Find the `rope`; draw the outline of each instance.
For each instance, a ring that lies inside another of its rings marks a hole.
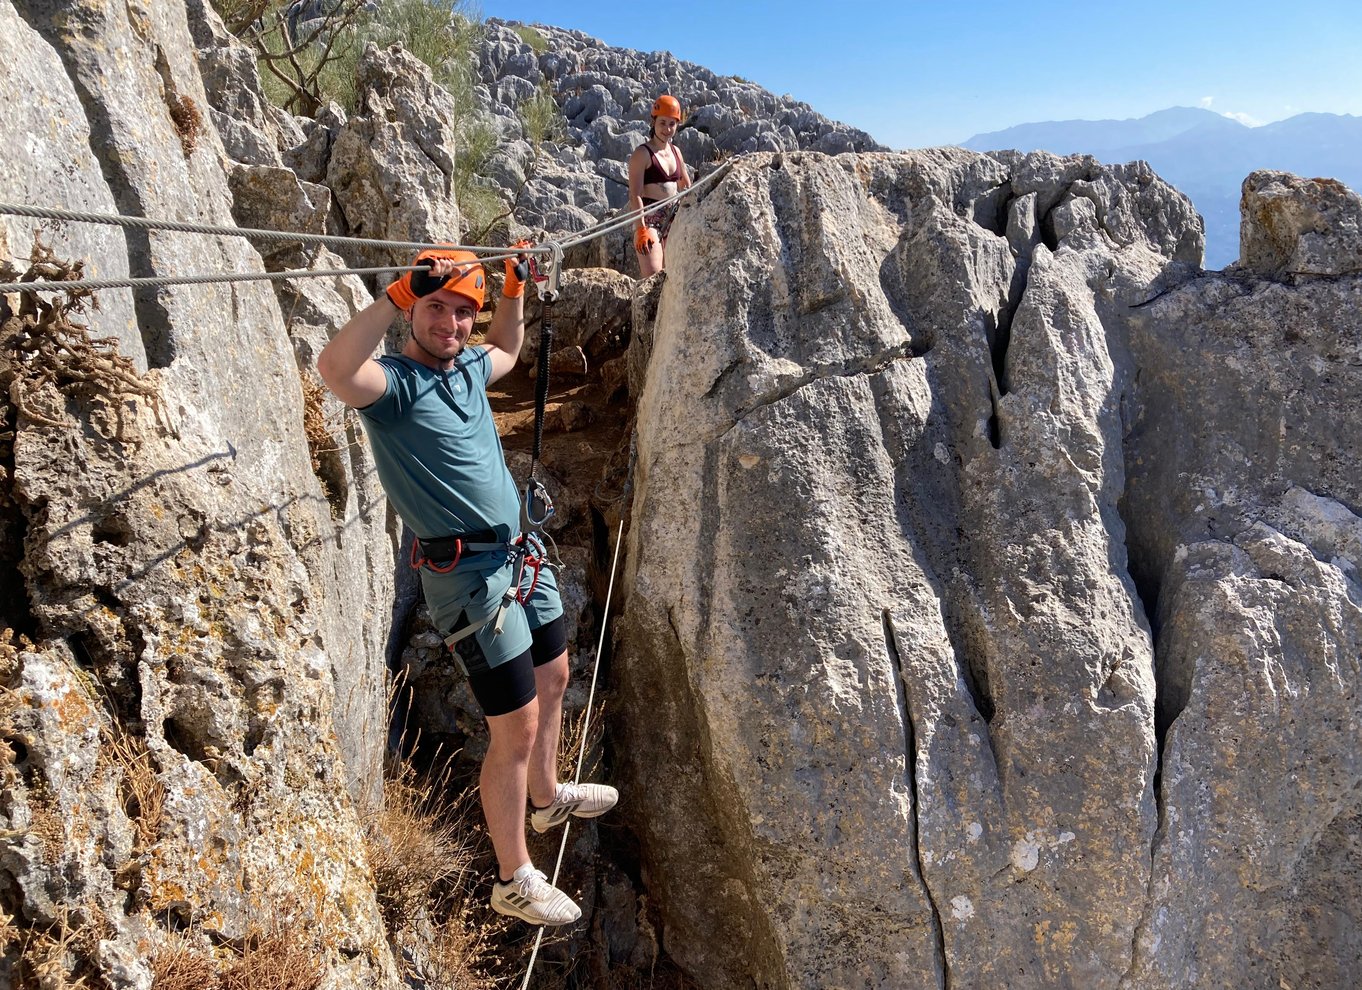
[[[410,242],[260,229],[210,225],[158,220],[115,214],[100,214],[0,203],[0,215],[4,214],[34,218],[82,222],[148,229],[304,243],[365,246],[423,250],[433,248],[468,251],[481,254],[504,253],[505,249],[500,247],[457,245],[422,242]],[[546,253],[547,249],[540,247],[521,248],[522,253]]]
[[[484,254],[483,263],[490,263],[523,254],[553,254],[555,247],[551,241],[510,251],[503,247],[452,245],[418,242],[407,242],[182,223],[119,215],[98,214],[0,203],[0,215],[10,215],[224,236],[233,236],[304,243],[346,244],[416,249],[440,247]],[[423,266],[386,266],[382,267],[318,270],[288,270],[279,272],[173,276],[0,283],[0,292],[85,291],[120,288],[147,288],[169,286],[353,275],[363,275],[424,270]],[[731,168],[731,163],[727,162],[718,169],[684,189],[641,210],[632,210],[620,217],[600,223],[560,243],[557,247],[563,250],[597,238],[632,223],[640,216],[655,212],[711,183]]]
[[[11,283],[0,283],[0,292],[91,290],[119,288],[142,288],[175,285],[274,280],[304,277],[340,276],[350,274],[374,274],[399,271],[428,270],[423,266],[392,266],[388,267],[326,270],[292,270],[270,273],[233,273],[225,274],[147,277],[108,279],[79,279],[67,281],[35,281]]]
[[[615,579],[624,522],[622,518],[618,527],[606,599],[601,619],[601,632],[593,665],[591,684],[583,722],[581,742],[573,784],[580,783],[589,735],[590,718],[597,684],[600,658],[608,625],[609,612]],[[520,990],[527,989],[545,930],[544,926],[540,926]],[[570,821],[564,823],[561,842],[551,882],[556,888],[565,853],[570,825]]]
[[[0,292],[91,290],[118,288],[141,288],[177,285],[290,279],[295,278],[377,274],[389,272],[428,271],[427,266],[383,266],[367,268],[348,268],[324,270],[301,269],[267,273],[233,273],[213,275],[138,277],[111,279],[80,279],[65,281],[32,281],[0,284]],[[484,259],[484,263],[515,256],[507,253]]]
[[[554,331],[552,322],[548,318],[548,310],[551,303],[546,301],[544,307],[545,316],[541,324],[535,393],[535,414],[530,479],[534,479],[536,465],[542,454],[542,441],[550,374],[550,354],[552,347]]]
[[[564,250],[632,224],[641,216],[659,211],[685,196],[698,191],[728,172],[732,166],[730,161],[725,163],[713,172],[673,195],[649,205],[640,210],[631,210],[623,215],[597,224],[561,242]]]

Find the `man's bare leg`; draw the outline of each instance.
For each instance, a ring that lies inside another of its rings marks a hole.
[[[532,699],[528,704],[513,712],[504,715],[487,717],[490,740],[488,750],[482,764],[479,782],[481,802],[500,871],[499,878],[507,881],[518,867],[530,861],[526,840],[525,813],[528,769],[532,753],[537,749],[536,736],[540,719],[539,699]],[[561,694],[557,705],[561,710]]]
[[[537,732],[529,759],[528,776],[528,790],[531,801],[537,807],[546,807],[554,801],[557,795],[557,763],[561,731],[563,698],[569,679],[569,668],[566,650],[553,660],[535,668],[534,673],[539,705]]]

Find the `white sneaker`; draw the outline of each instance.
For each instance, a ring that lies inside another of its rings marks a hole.
[[[536,869],[529,863],[516,870],[511,881],[494,883],[490,904],[493,910],[501,914],[515,917],[535,925],[559,925],[574,922],[581,917],[581,908],[562,891],[550,884],[543,872]]]
[[[578,784],[560,783],[554,803],[543,809],[535,808],[530,815],[530,823],[536,832],[542,833],[564,822],[570,815],[581,818],[592,818],[600,816],[615,806],[619,797],[617,789],[608,785],[588,783]]]

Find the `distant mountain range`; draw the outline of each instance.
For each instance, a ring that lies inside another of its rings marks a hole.
[[[1306,177],[1330,177],[1362,192],[1362,117],[1308,112],[1262,127],[1250,127],[1207,109],[1174,107],[1136,119],[1087,121],[1077,120],[1030,123],[972,137],[960,146],[977,151],[1012,149],[1024,151],[1045,150],[1058,154],[1088,153],[1109,164],[1144,159],[1157,173],[1191,198],[1206,223],[1206,268],[1220,269],[1238,259],[1240,187],[1244,178],[1257,168],[1283,169]]]

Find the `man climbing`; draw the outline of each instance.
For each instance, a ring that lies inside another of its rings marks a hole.
[[[500,871],[490,902],[494,910],[535,924],[560,925],[580,918],[580,908],[535,868],[528,853],[525,827],[526,799],[533,805],[529,824],[541,833],[573,816],[588,818],[606,813],[618,800],[617,790],[606,785],[557,783],[556,772],[563,697],[569,677],[563,610],[552,572],[526,556],[519,494],[506,465],[485,390],[514,367],[524,338],[523,283],[508,258],[503,293],[482,344],[467,346],[485,292],[484,270],[472,252],[438,249],[421,252],[414,263],[429,270],[404,273],[374,302],[347,322],[318,356],[318,371],[335,396],[359,411],[371,443],[379,478],[392,505],[418,538],[412,552],[433,622],[447,636],[465,634],[458,651],[489,728],[489,746],[479,774],[480,798]],[[412,324],[400,355],[373,357],[394,318],[402,313]]]

